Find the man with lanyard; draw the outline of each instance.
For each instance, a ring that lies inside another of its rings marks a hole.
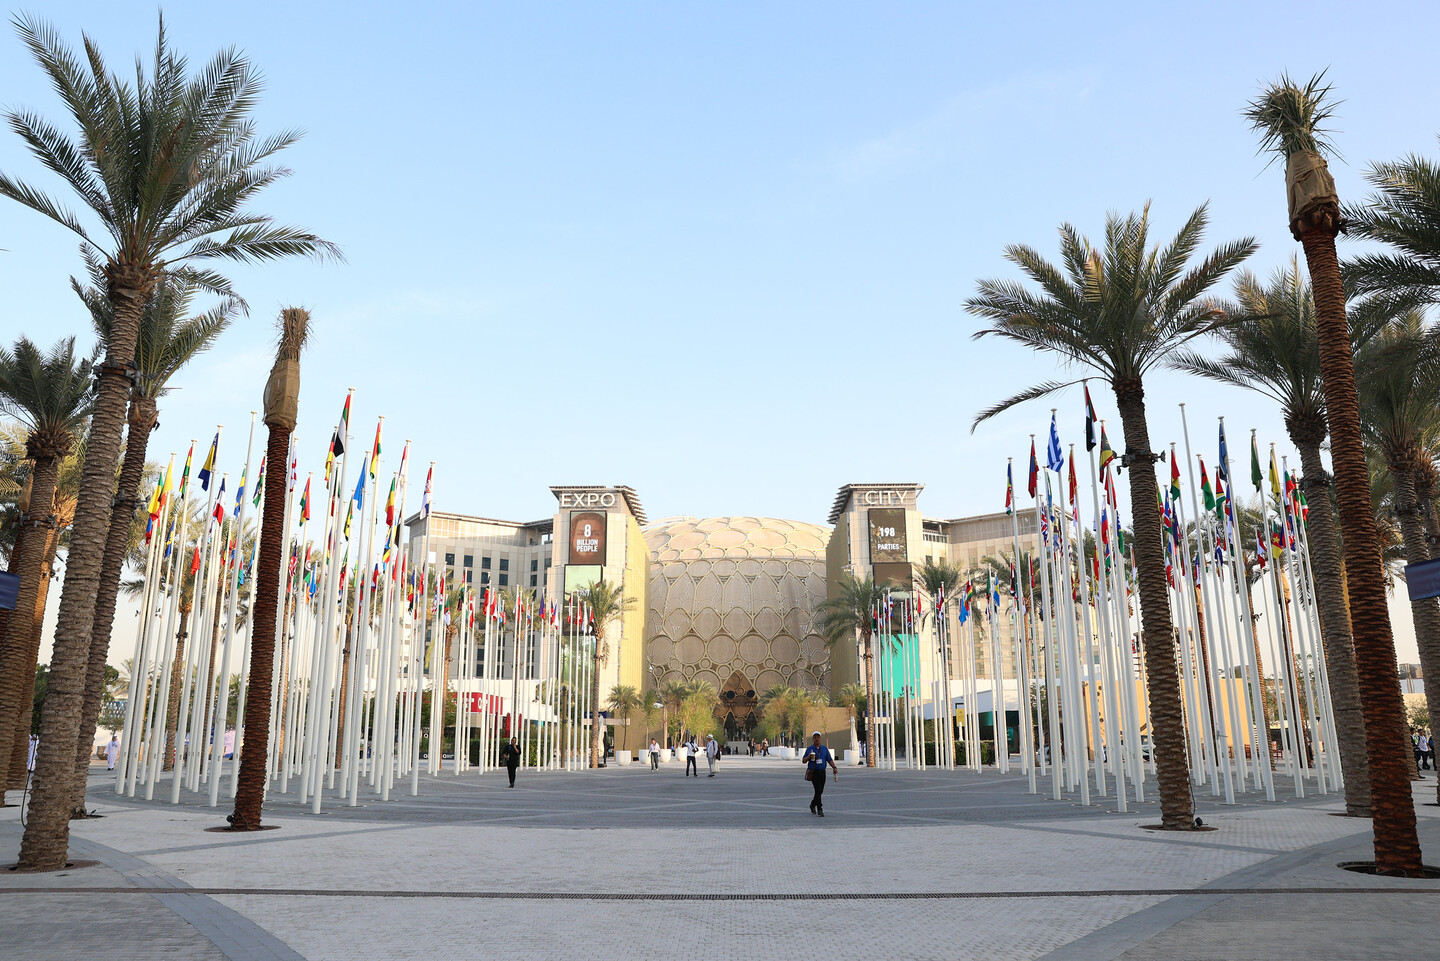
[[[708,777],[715,777],[716,760],[720,752],[718,743],[713,737],[713,735],[707,735],[707,738],[705,751],[708,763],[709,772]]]
[[[838,771],[831,752],[821,741],[821,734],[817,731],[812,734],[812,744],[807,750],[803,758],[807,763],[807,779],[812,783],[814,794],[810,806],[811,813],[824,817],[822,798],[826,777],[826,769],[827,763],[838,782]]]
[[[685,744],[686,758],[686,763],[685,776],[689,776],[693,772],[698,779],[697,755],[698,749],[693,733]]]

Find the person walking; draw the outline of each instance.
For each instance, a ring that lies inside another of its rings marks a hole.
[[[652,771],[658,770],[659,759],[660,755],[660,748],[657,740],[652,738],[649,750]]]
[[[117,735],[113,735],[106,747],[107,772],[115,769],[119,748]]]
[[[711,735],[707,735],[707,741],[705,751],[709,770],[708,777],[715,777],[717,759],[720,752],[719,744]]]
[[[1422,770],[1432,769],[1430,761],[1432,744],[1431,738],[1426,730],[1422,729],[1418,732],[1416,744],[1416,755]]]
[[[1412,748],[1415,759],[1415,767],[1416,775],[1423,778],[1419,773],[1422,769],[1422,760],[1423,756],[1420,747],[1419,733],[1413,726],[1410,730],[1410,738],[1412,742]]]
[[[521,759],[521,754],[517,739],[511,738],[504,750],[504,765],[507,770],[510,789],[515,786],[516,776]]]
[[[685,744],[686,760],[685,776],[689,776],[693,770],[698,779],[697,753],[698,747],[692,734],[689,739]]]
[[[812,743],[805,753],[803,760],[807,761],[806,779],[811,782],[814,794],[809,806],[812,813],[824,818],[822,797],[826,779],[826,765],[834,772],[834,777],[838,782],[838,769],[829,748],[821,743],[821,734],[817,731],[812,734]]]

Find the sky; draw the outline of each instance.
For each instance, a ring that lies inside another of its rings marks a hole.
[[[1265,276],[1299,252],[1287,229],[1282,167],[1268,164],[1240,112],[1267,79],[1328,69],[1338,98],[1333,169],[1342,198],[1360,199],[1369,162],[1436,150],[1440,105],[1432,68],[1435,6],[1394,3],[1382,20],[1359,4],[1038,5],[882,4],[514,4],[330,5],[167,5],[169,40],[198,66],[224,46],[240,47],[268,79],[255,115],[261,132],[303,128],[304,140],[280,156],[294,175],[262,193],[252,208],[310,229],[343,248],[345,263],[288,262],[224,268],[252,310],[177,378],[149,447],[155,460],[225,426],[220,469],[239,474],[247,427],[273,358],[276,314],[292,304],[312,310],[314,335],[302,365],[301,470],[318,470],[347,388],[356,388],[352,428],[363,446],[384,414],[387,472],[411,438],[413,466],[435,461],[436,508],[526,521],[554,513],[550,484],[630,484],[651,516],[763,515],[823,522],[836,488],[850,481],[921,481],[925,513],[949,518],[1001,509],[1006,457],[1025,463],[1029,433],[1043,433],[1058,405],[1062,442],[1079,442],[1084,407],[1078,389],[1018,408],[970,431],[974,413],[1025,385],[1074,372],[1014,345],[970,337],[982,325],[964,309],[980,278],[1014,278],[1002,248],[1025,242],[1054,258],[1062,222],[1098,239],[1107,213],[1151,206],[1154,241],[1167,240],[1196,206],[1209,202],[1208,247],[1248,235],[1261,245],[1248,266]],[[0,206],[0,336],[94,341],[67,279],[82,269],[73,235],[9,202]],[[1216,416],[1226,415],[1233,451],[1251,428],[1289,452],[1279,413],[1259,397],[1160,371],[1146,382],[1153,442],[1181,441],[1177,403],[1187,402],[1196,452],[1213,454]],[[86,31],[119,71],[154,48],[155,6],[74,2],[44,12],[73,45]],[[0,105],[64,121],[60,103],[11,31],[0,30]],[[0,171],[58,191],[11,133],[0,130]],[[1407,614],[1395,619],[1402,660],[1415,655]],[[1092,384],[1099,415],[1114,418],[1114,396]]]

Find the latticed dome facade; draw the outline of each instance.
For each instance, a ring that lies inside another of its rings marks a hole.
[[[740,721],[758,694],[777,684],[814,688],[826,682],[827,652],[815,625],[816,610],[826,597],[826,547],[830,532],[825,526],[756,516],[666,520],[644,530],[644,536],[651,555],[646,655],[659,680],[709,681],[735,708]]]

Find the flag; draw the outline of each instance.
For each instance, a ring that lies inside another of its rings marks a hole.
[[[371,480],[375,480],[381,451],[381,423],[377,422],[377,426],[375,438],[370,456],[368,472]]]
[[[1116,457],[1116,453],[1111,446],[1102,421],[1100,433],[1100,444],[1099,467],[1102,472],[1106,470],[1108,466]]]
[[[1096,440],[1094,427],[1096,420],[1094,409],[1087,383],[1083,386],[1084,392],[1086,412],[1085,425],[1085,440],[1087,452],[1093,451],[1096,445]]]
[[[242,470],[242,474],[236,494],[236,500],[234,510],[234,516],[238,517],[241,504],[243,502],[246,487],[248,470],[248,464]]]
[[[310,520],[310,478],[307,477],[307,481],[301,496],[299,507],[302,522]]]
[[[351,534],[351,524],[355,509],[355,501],[352,499],[349,503],[344,523],[342,536],[347,540]]]
[[[292,452],[287,489],[287,493],[293,493],[294,489],[298,486],[298,455],[294,450],[294,446],[292,442]]]
[[[208,491],[208,485],[213,475],[218,446],[218,431],[217,431],[210,450],[205,461],[197,475],[203,490]]]
[[[1035,444],[1032,437],[1032,442],[1030,454],[1030,466],[1028,482],[1028,492],[1033,499],[1037,494],[1037,486],[1039,469],[1036,454]]]
[[[1222,479],[1223,475],[1217,465],[1216,488],[1214,502],[1214,508],[1219,518],[1224,521],[1226,514],[1226,502],[1229,498]]]
[[[188,451],[183,469],[179,487],[182,498],[187,488],[194,449],[194,443],[192,442]]]
[[[1204,459],[1199,457],[1201,485],[1204,506],[1208,510],[1215,510],[1215,496],[1210,483],[1203,460]]]
[[[258,509],[264,487],[266,459],[264,454],[262,454],[262,459],[260,463],[252,504]]]
[[[1272,447],[1269,468],[1269,480],[1272,493],[1278,505],[1283,502],[1283,498],[1282,489],[1273,448]]]
[[[396,487],[398,483],[398,475],[392,478],[392,484],[387,497],[385,508],[385,515],[387,528],[394,525]]]
[[[1068,494],[1073,511],[1078,522],[1078,489],[1075,471],[1073,453],[1069,460]]]
[[[162,478],[157,478],[151,497],[148,502],[147,507],[147,514],[152,521],[160,515],[161,491],[163,484]]]
[[[1007,483],[1005,503],[1005,511],[1007,515],[1013,515],[1013,503],[1014,499],[1013,490],[1013,478],[1012,465],[1007,462]]]
[[[1256,555],[1257,563],[1261,570],[1265,570],[1267,566],[1267,552],[1262,535],[1261,529],[1255,528]]]
[[[364,496],[366,477],[366,473],[362,470],[359,476],[354,494],[351,501],[358,507],[363,510]]]
[[[1261,491],[1263,486],[1264,476],[1260,465],[1255,433],[1252,431],[1251,442],[1252,440],[1251,451],[1252,458],[1251,465],[1252,482],[1257,493]]]
[[[1178,457],[1171,456],[1171,471],[1170,500],[1177,501],[1180,496],[1180,473],[1178,465]]]
[[[198,572],[200,565],[200,551],[198,543],[193,549],[192,560],[189,574],[193,577]]]
[[[1064,460],[1058,433],[1058,429],[1056,421],[1056,415],[1052,412],[1052,421],[1047,448],[1047,468],[1059,474],[1064,467]]]
[[[422,498],[421,511],[421,516],[426,517],[430,516],[432,493],[433,465],[427,473],[427,477]]]
[[[1223,420],[1219,425],[1219,460],[1217,464],[1216,480],[1218,490],[1221,482],[1229,480],[1227,463],[1229,459],[1228,450],[1224,429]]]
[[[218,491],[212,517],[216,524],[223,523],[225,511],[224,512],[223,501],[225,490],[225,483],[223,477],[221,485]]]
[[[331,481],[331,472],[337,458],[345,452],[344,438],[348,433],[348,423],[351,400],[351,396],[348,392],[340,420],[335,430],[327,455],[325,467],[325,482],[328,487]]]

